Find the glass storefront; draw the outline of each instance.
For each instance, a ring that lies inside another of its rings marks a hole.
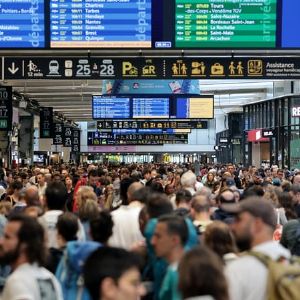
[[[244,106],[244,164],[249,165],[253,164],[253,160],[257,162],[257,157],[254,157],[256,152],[252,150],[258,147],[267,149],[265,144],[268,143],[269,154],[268,156],[260,157],[260,163],[263,163],[262,158],[270,165],[275,164],[279,165],[282,168],[287,168],[291,169],[300,168],[300,95],[294,95],[292,96],[281,97],[255,103]],[[254,130],[260,131],[263,140],[251,141],[249,143],[248,133]],[[265,130],[270,130],[273,136],[265,138],[264,135]]]

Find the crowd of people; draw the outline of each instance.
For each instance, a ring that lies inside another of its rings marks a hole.
[[[289,171],[274,165],[270,168],[243,167],[231,164],[223,165],[201,165],[198,161],[188,164],[161,164],[149,163],[124,165],[74,165],[36,166],[20,168],[16,170],[0,169],[0,277],[1,299],[8,300],[88,300],[134,300],[138,299],[177,300],[265,300],[269,295],[269,267],[263,263],[260,254],[274,261],[290,262],[293,255],[300,256],[300,170]]]

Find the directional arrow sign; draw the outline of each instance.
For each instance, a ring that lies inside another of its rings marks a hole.
[[[15,74],[19,69],[18,67],[15,67],[15,62],[13,62],[10,68],[9,66],[8,69],[11,73],[11,74]]]
[[[4,78],[7,79],[24,79],[24,75],[23,68],[22,66],[24,65],[23,60],[22,58],[4,58]]]

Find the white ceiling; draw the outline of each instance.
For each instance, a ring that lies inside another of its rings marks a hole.
[[[92,114],[91,103],[92,95],[101,95],[102,85],[102,80],[8,80],[1,83],[4,85],[11,85],[15,91],[25,96],[30,99],[38,102],[40,106],[46,106],[53,107],[55,111],[61,114],[69,120],[78,121],[86,121],[92,119]],[[215,94],[215,108],[225,109],[229,111],[235,110],[239,107],[246,103],[260,100],[268,98],[272,96],[273,86],[273,81],[233,80],[199,80],[201,94]]]

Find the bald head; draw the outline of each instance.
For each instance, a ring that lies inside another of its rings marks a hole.
[[[298,175],[295,175],[293,180],[293,184],[300,184],[300,174],[296,174]]]
[[[131,202],[135,200],[137,199],[133,199],[133,194],[137,191],[143,188],[145,186],[140,182],[133,182],[129,187],[127,191],[128,202],[130,203]]]
[[[39,195],[37,186],[33,185],[32,185],[28,187],[25,192],[25,197],[27,206],[40,206],[41,204],[39,200]]]

